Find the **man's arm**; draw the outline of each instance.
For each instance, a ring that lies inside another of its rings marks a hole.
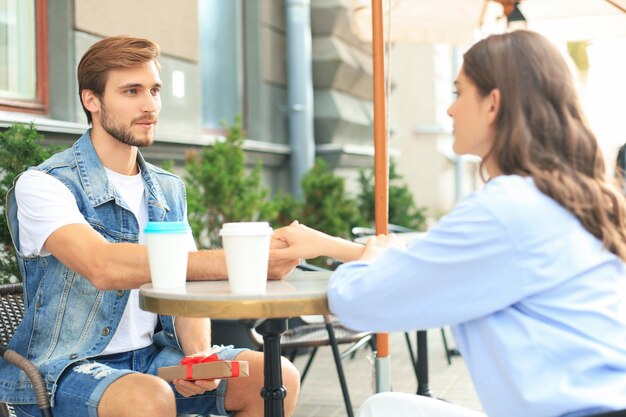
[[[52,233],[45,242],[44,247],[65,265],[72,270],[84,276],[97,288],[102,290],[138,288],[142,284],[150,282],[150,275],[147,246],[134,243],[109,243],[98,233],[88,225],[82,224],[69,224],[59,228]],[[225,258],[222,250],[201,250],[194,252],[190,252],[188,259],[187,280],[218,280],[227,278]],[[275,279],[284,278],[298,263],[298,259],[272,259],[269,264],[269,277]]]
[[[69,224],[54,231],[45,242],[44,247],[66,266],[76,272],[84,276],[97,288],[103,290],[137,288],[142,284],[150,282],[150,277],[147,246],[133,243],[109,243],[90,226],[82,224]],[[204,280],[225,279],[227,275],[224,256],[222,250],[204,250],[189,253],[187,278],[191,280]]]
[[[187,356],[207,356],[211,354],[211,325],[209,319],[201,318],[177,317],[175,321],[175,325],[176,333],[184,354]],[[213,380],[198,380],[194,381],[178,380],[173,381],[177,391],[185,397],[202,394],[203,392],[216,389],[219,383],[219,379]]]
[[[211,348],[211,324],[210,319],[204,318],[176,317],[175,322],[175,328],[178,339],[184,354],[188,356],[196,354],[200,352],[208,352]]]

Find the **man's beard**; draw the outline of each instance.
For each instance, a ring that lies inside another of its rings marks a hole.
[[[138,138],[132,134],[129,127],[124,127],[115,123],[113,119],[109,117],[104,103],[102,103],[101,112],[101,126],[111,136],[123,143],[131,146],[144,147],[150,146],[154,142],[154,137],[149,137],[146,131],[146,138]],[[131,126],[137,122],[144,120],[149,120],[156,124],[157,120],[155,115],[151,114],[151,115],[134,119],[130,123]]]

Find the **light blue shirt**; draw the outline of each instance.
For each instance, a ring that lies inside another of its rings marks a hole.
[[[331,309],[346,326],[360,330],[392,332],[452,325],[455,339],[468,367],[485,412],[491,417],[553,417],[569,414],[586,415],[593,411],[626,408],[626,271],[624,262],[604,248],[599,240],[586,231],[575,217],[536,188],[532,179],[515,176],[499,176],[471,195],[427,233],[424,239],[414,241],[406,250],[386,249],[373,263],[353,262],[341,265],[329,281],[329,301]]]

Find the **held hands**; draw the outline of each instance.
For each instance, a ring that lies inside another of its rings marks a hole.
[[[276,250],[270,252],[270,258],[273,256],[278,259],[294,259],[298,258],[309,259],[321,256],[333,256],[324,252],[324,247],[328,245],[328,241],[331,241],[335,238],[321,232],[301,224],[296,220],[288,226],[275,230],[272,239],[272,243],[276,242]]]
[[[371,260],[387,247],[405,248],[405,242],[394,235],[381,235],[370,238],[366,246],[336,237],[331,236],[294,221],[288,226],[275,230],[272,239],[277,242],[274,250],[270,254],[270,259],[292,259],[301,258],[308,259],[320,256],[328,256],[344,262],[359,260]]]
[[[270,249],[268,273],[268,278],[271,280],[280,280],[290,273],[302,260],[297,257],[285,257],[277,256],[276,252],[287,247],[287,243],[283,240],[276,238],[276,233],[275,231],[270,242]]]

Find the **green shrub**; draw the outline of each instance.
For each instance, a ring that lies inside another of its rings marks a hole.
[[[277,210],[274,203],[267,200],[268,190],[260,186],[260,174],[262,166],[260,162],[248,174],[245,167],[245,154],[243,150],[244,131],[241,126],[241,118],[237,116],[232,127],[222,123],[227,130],[226,140],[216,142],[213,147],[207,147],[201,152],[190,151],[187,156],[185,181],[187,187],[188,209],[188,218],[199,247],[220,247],[219,229],[223,223],[235,221],[254,221],[275,218]]]
[[[361,220],[357,207],[357,202],[348,196],[345,190],[345,182],[343,178],[335,176],[324,161],[318,159],[314,165],[304,176],[301,183],[303,194],[303,200],[297,200],[289,194],[276,196],[275,200],[278,210],[278,215],[274,223],[275,227],[287,225],[295,219],[307,225],[331,235],[351,239],[351,229],[354,224],[358,224]],[[336,266],[334,260],[322,257],[308,262],[331,269]]]
[[[15,177],[31,166],[37,165],[59,150],[57,147],[44,147],[40,141],[40,136],[32,123],[30,125],[14,124],[0,134],[0,266],[0,284],[20,280],[20,273],[15,256],[6,218],[6,197],[8,190],[12,187]]]
[[[322,160],[317,160],[315,164],[307,174],[303,177],[302,186],[304,197],[304,202],[300,216],[304,223],[331,235],[350,239],[352,226],[360,222],[361,218],[357,206],[357,201],[347,195],[345,188],[345,182],[343,178],[335,175]]]
[[[403,182],[402,177],[397,171],[396,165],[392,160],[390,164],[389,181],[389,223],[410,228],[416,230],[425,230],[426,226],[426,207],[417,208],[415,204],[413,196],[407,186]],[[372,171],[368,172],[361,170],[359,173],[360,192],[357,198],[359,210],[368,225],[372,227],[375,223],[374,192],[374,175]]]

